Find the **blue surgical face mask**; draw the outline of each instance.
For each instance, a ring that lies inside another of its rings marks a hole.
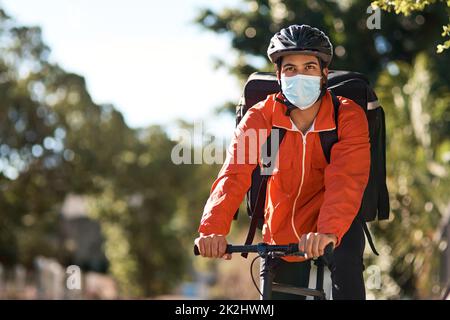
[[[320,95],[321,91],[321,77],[319,76],[305,75],[299,74],[295,76],[287,77],[281,74],[281,84],[282,92],[288,101],[297,107],[302,110],[308,109],[310,107],[316,102]]]

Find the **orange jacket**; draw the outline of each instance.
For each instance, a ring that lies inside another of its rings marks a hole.
[[[330,165],[327,164],[321,145],[319,131],[335,130],[334,111],[331,95],[328,91],[323,98],[316,118],[310,131],[304,134],[296,128],[289,116],[285,116],[286,106],[274,100],[281,93],[268,96],[266,100],[250,108],[238,126],[227,152],[227,156],[224,164],[212,186],[210,196],[206,204],[198,231],[207,234],[228,234],[233,217],[251,183],[251,174],[256,164],[255,159],[260,159],[260,146],[265,142],[267,135],[257,135],[257,147],[252,149],[245,137],[249,129],[270,133],[272,126],[285,128],[287,131],[279,149],[277,165],[268,181],[263,232],[263,241],[272,244],[285,244],[297,242],[302,235],[309,232],[329,233],[337,235],[339,244],[359,210],[364,190],[368,181],[370,166],[370,146],[367,120],[363,110],[354,101],[338,96],[341,103],[338,118],[338,140],[332,148]],[[298,261],[298,257],[285,260]],[[242,159],[245,153],[244,164]]]

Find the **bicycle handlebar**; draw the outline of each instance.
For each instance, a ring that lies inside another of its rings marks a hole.
[[[293,243],[286,245],[269,245],[265,243],[260,243],[255,245],[234,245],[228,244],[225,253],[257,253],[262,256],[271,253],[278,253],[283,256],[303,256],[306,254],[298,249],[298,243]],[[333,250],[333,243],[331,243],[326,246],[324,250],[324,254],[322,257],[327,264],[331,261]],[[198,256],[200,253],[197,245],[194,245],[194,255]]]

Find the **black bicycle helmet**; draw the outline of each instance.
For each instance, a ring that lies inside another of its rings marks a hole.
[[[333,48],[329,39],[325,34],[325,33],[316,28],[306,25],[292,25],[279,31],[272,37],[267,52],[269,58],[272,63],[276,63],[280,57],[290,54],[301,53],[306,53],[316,56],[323,61],[324,65],[323,67],[328,67],[332,59],[333,53]]]

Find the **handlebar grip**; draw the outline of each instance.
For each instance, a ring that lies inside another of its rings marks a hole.
[[[334,249],[334,247],[333,243],[329,243],[325,248],[324,251],[324,255],[328,255],[333,253]]]
[[[193,251],[195,256],[199,256],[200,254],[200,253],[199,249],[197,245],[194,245],[194,247]],[[227,248],[225,253],[231,253],[231,247],[233,247],[229,244],[228,243]]]
[[[333,243],[329,243],[325,248],[324,251],[324,255],[323,253],[322,260],[326,263],[324,264],[328,265],[332,264],[333,256],[334,247]]]

